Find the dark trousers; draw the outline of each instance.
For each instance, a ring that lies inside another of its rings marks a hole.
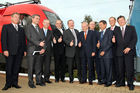
[[[73,68],[74,58],[72,57],[67,57],[66,60],[68,66],[68,70],[69,76],[70,81],[73,81],[74,77],[73,79]]]
[[[31,55],[29,55],[27,56],[28,68],[28,76],[29,82],[28,83],[29,85],[34,84],[33,79],[33,75],[35,70],[36,78],[36,83],[41,83],[41,68],[40,55],[33,55],[35,56]]]
[[[93,77],[92,75],[94,81],[95,79],[95,64],[96,58],[94,57],[92,57],[92,63],[93,67],[92,65],[93,69],[93,75],[92,73]]]
[[[98,81],[101,81],[102,77],[101,76],[101,65],[100,58],[96,57],[95,60],[95,64],[97,76]]]
[[[118,75],[117,72],[118,74],[117,69],[117,63],[116,56],[114,56],[112,60],[112,81],[116,81],[118,76]]]
[[[11,55],[7,57],[6,58],[6,86],[11,87],[9,86],[16,85],[18,84],[18,74],[19,72],[22,59],[23,56],[21,55]]]
[[[125,71],[126,73],[127,81],[128,85],[133,85],[134,79],[134,56],[125,55],[123,56],[119,56],[117,57],[118,67],[118,75],[117,84],[125,84]]]
[[[59,81],[60,77],[62,81],[63,79],[64,81],[65,75],[65,65],[66,67],[65,62],[65,55],[63,54],[60,55],[54,54],[55,66],[55,80]]]
[[[110,58],[100,58],[101,66],[101,72],[102,82],[108,84],[112,84],[112,59]]]
[[[68,70],[70,81],[73,81],[73,68],[74,63],[75,61],[76,65],[78,71],[77,76],[78,76],[78,80],[81,81],[82,76],[81,69],[81,61],[79,57],[79,50],[77,47],[76,52],[74,57],[66,57],[66,62],[68,66]]]
[[[51,56],[46,54],[46,55],[41,56],[41,71],[43,76],[44,74],[44,80],[47,81],[48,81],[50,77],[50,72],[51,74],[50,70],[51,58]]]
[[[87,81],[87,64],[88,66],[88,78],[89,82],[92,82],[93,78],[93,74],[92,76],[93,72],[93,66],[92,57],[83,57],[81,58],[82,70],[82,81],[85,82]]]

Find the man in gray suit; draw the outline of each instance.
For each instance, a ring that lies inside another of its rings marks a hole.
[[[27,54],[28,70],[28,77],[29,81],[28,84],[30,88],[36,88],[34,84],[33,77],[33,72],[35,69],[36,79],[36,85],[44,86],[46,85],[42,82],[41,77],[42,73],[41,75],[41,66],[40,59],[41,53],[42,55],[45,51],[45,46],[44,48],[45,42],[43,38],[43,33],[41,29],[40,29],[38,25],[40,20],[40,16],[36,14],[35,14],[33,15],[32,16],[32,24],[31,24],[27,26],[25,31],[27,39]],[[37,53],[34,52],[37,51],[41,51]]]
[[[73,83],[73,67],[74,61],[76,62],[78,71],[78,78],[80,83],[81,81],[81,65],[79,59],[79,49],[77,45],[78,45],[78,37],[79,31],[75,29],[74,28],[74,21],[72,20],[68,20],[68,24],[67,22],[69,28],[65,31],[64,30],[63,37],[64,41],[66,44],[65,57],[66,55],[66,61],[68,65],[68,69],[70,81],[70,83]]]

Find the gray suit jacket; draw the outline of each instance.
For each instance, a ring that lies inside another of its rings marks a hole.
[[[37,31],[32,24],[31,24],[27,26],[25,30],[25,32],[27,40],[27,55],[32,55],[35,50],[40,47],[39,45],[41,41],[44,41],[44,37],[43,39],[44,36],[42,31],[39,27],[39,32],[37,32]]]
[[[65,50],[65,56],[68,57],[74,57],[76,51],[76,47],[74,46],[72,46],[71,48],[70,43],[73,39],[74,43],[75,46],[75,39],[70,29],[67,29],[67,30],[63,32],[63,38],[66,45]],[[75,29],[74,30],[77,36],[77,40],[78,39],[79,31]],[[78,44],[78,41],[77,42]]]

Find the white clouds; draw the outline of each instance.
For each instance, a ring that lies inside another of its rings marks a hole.
[[[118,17],[120,15],[124,15],[127,19],[129,12],[129,0],[41,0],[42,4],[43,5],[44,5],[56,12],[64,22],[66,25],[67,20],[72,19],[75,21],[75,28],[76,28],[80,29],[81,24],[80,24],[83,20],[85,15],[91,15],[93,19],[93,20],[98,21],[102,19],[108,20],[109,17],[112,16]],[[25,0],[14,0],[12,1],[9,2],[25,1],[27,0]],[[3,2],[9,1],[10,0],[0,0],[0,3]]]

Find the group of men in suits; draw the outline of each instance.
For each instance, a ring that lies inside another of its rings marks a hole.
[[[109,22],[111,27],[107,28],[107,22],[104,20],[100,20],[99,25],[100,31],[95,31],[95,22],[91,21],[89,24],[86,22],[82,22],[81,25],[82,31],[80,32],[74,28],[74,20],[68,20],[67,24],[69,29],[64,30],[62,26],[62,21],[57,19],[55,24],[56,28],[52,31],[49,30],[50,25],[50,21],[48,19],[44,19],[42,24],[43,24],[42,30],[39,26],[40,16],[37,14],[32,15],[32,23],[26,26],[25,30],[18,25],[20,18],[20,14],[14,12],[11,17],[12,23],[3,26],[1,40],[3,53],[6,59],[6,82],[5,86],[3,90],[9,89],[10,87],[21,88],[18,84],[18,76],[19,70],[23,55],[27,54],[28,72],[28,77],[29,81],[28,84],[30,88],[36,88],[33,79],[34,72],[36,76],[36,85],[43,86],[47,85],[44,83],[53,83],[49,80],[50,76],[50,72],[51,56],[53,51],[54,56],[55,68],[55,82],[57,83],[60,81],[65,82],[65,78],[66,66],[69,74],[70,83],[73,83],[74,79],[73,73],[74,65],[75,63],[78,71],[77,75],[80,84],[87,83],[87,77],[89,82],[89,85],[93,85],[93,80],[95,80],[95,67],[97,72],[98,84],[100,85],[104,84],[106,88],[107,87],[111,86],[113,81],[116,81],[115,86],[118,87],[125,86],[125,72],[127,79],[127,84],[130,90],[134,90],[134,84],[133,86],[134,76],[134,58],[136,55],[136,50],[135,48],[137,40],[137,35],[134,26],[126,25],[126,21],[124,16],[120,16],[117,18],[118,24],[121,26],[116,26],[116,18],[112,17],[109,18]],[[26,39],[27,41],[27,47],[26,44]]]

